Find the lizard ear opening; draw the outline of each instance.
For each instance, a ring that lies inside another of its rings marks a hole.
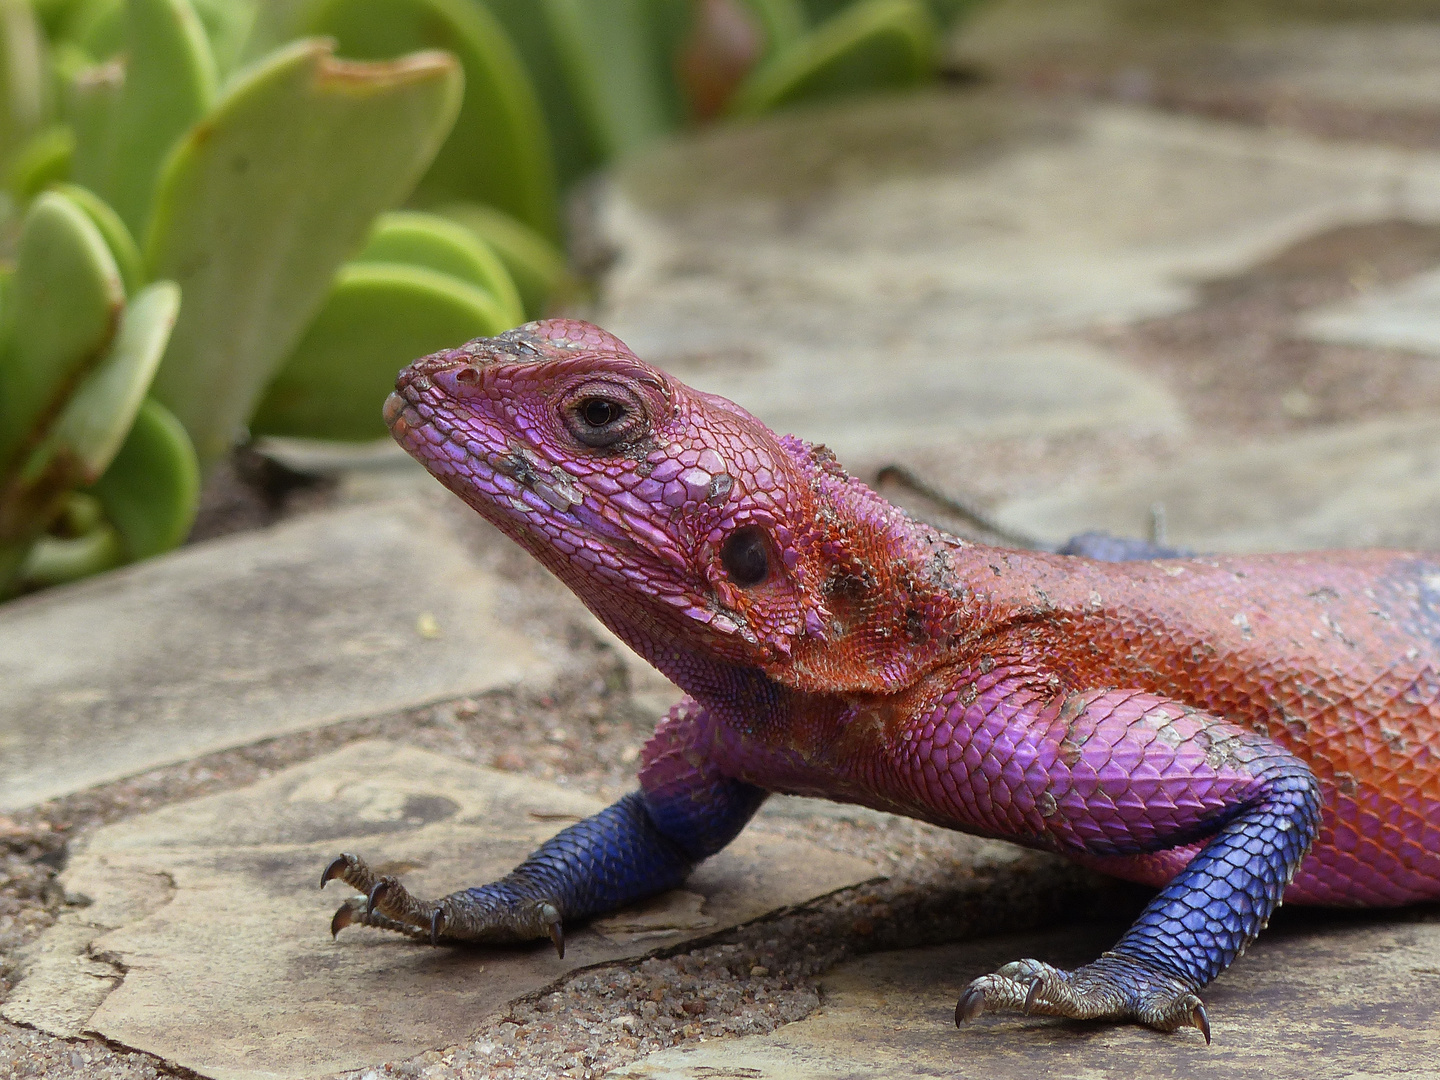
[[[721,563],[732,583],[741,588],[752,588],[764,582],[770,574],[770,560],[767,541],[764,532],[756,526],[747,526],[733,532],[725,539],[720,552]]]

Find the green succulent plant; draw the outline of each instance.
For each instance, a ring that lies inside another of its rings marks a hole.
[[[558,194],[587,172],[707,117],[743,118],[819,97],[912,85],[930,77],[941,30],[979,0],[0,0],[0,598],[160,553],[185,539],[206,470],[249,434],[360,440],[384,436],[379,407],[398,369],[416,356],[540,316],[574,289],[559,248]]]
[[[21,225],[15,267],[2,296],[7,313],[0,331],[0,538],[0,593],[22,584],[49,584],[159,552],[183,539],[193,516],[200,469],[188,437],[169,410],[145,397],[176,322],[181,294],[173,281],[156,281],[130,292],[104,231],[94,220],[84,198],[64,189],[46,193],[33,201]]]
[[[52,70],[63,91],[49,119],[16,126],[8,145],[12,196],[18,203],[39,188],[20,221],[12,273],[0,304],[0,593],[59,581],[158,552],[183,540],[195,512],[199,473],[233,446],[269,385],[328,302],[337,270],[364,244],[377,214],[404,200],[443,144],[459,108],[463,78],[453,57],[433,51],[374,65],[337,60],[324,40],[293,41],[234,72],[221,89],[208,30],[189,0],[130,0],[118,7],[125,60]],[[99,51],[113,35],[94,30],[97,4],[47,14],[91,29],[71,46],[71,60],[88,43]],[[507,317],[520,305],[497,257],[485,247],[486,265],[509,284]],[[66,153],[39,154],[35,146],[60,145]],[[58,173],[79,183],[53,183]]]

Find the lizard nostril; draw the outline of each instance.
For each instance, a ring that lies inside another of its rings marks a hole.
[[[479,369],[472,365],[467,365],[456,372],[454,376],[455,381],[466,386],[473,386],[479,383],[481,376]]]

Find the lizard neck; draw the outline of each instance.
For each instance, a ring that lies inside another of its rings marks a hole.
[[[823,447],[807,448],[817,511],[807,539],[807,587],[819,615],[794,642],[788,657],[767,667],[770,675],[786,686],[811,692],[892,693],[911,685],[936,668],[953,662],[991,629],[998,615],[972,568],[976,547],[913,519],[834,465]]]

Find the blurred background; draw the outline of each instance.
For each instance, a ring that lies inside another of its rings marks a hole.
[[[398,369],[414,357],[550,313],[594,318],[681,378],[739,401],[775,427],[831,444],[848,466],[918,512],[971,535],[1044,545],[1093,528],[1213,550],[1439,542],[1440,338],[1440,3],[1412,0],[247,0],[0,0],[0,596],[76,579],[201,538],[265,523],[356,462],[388,460],[378,408]]]

